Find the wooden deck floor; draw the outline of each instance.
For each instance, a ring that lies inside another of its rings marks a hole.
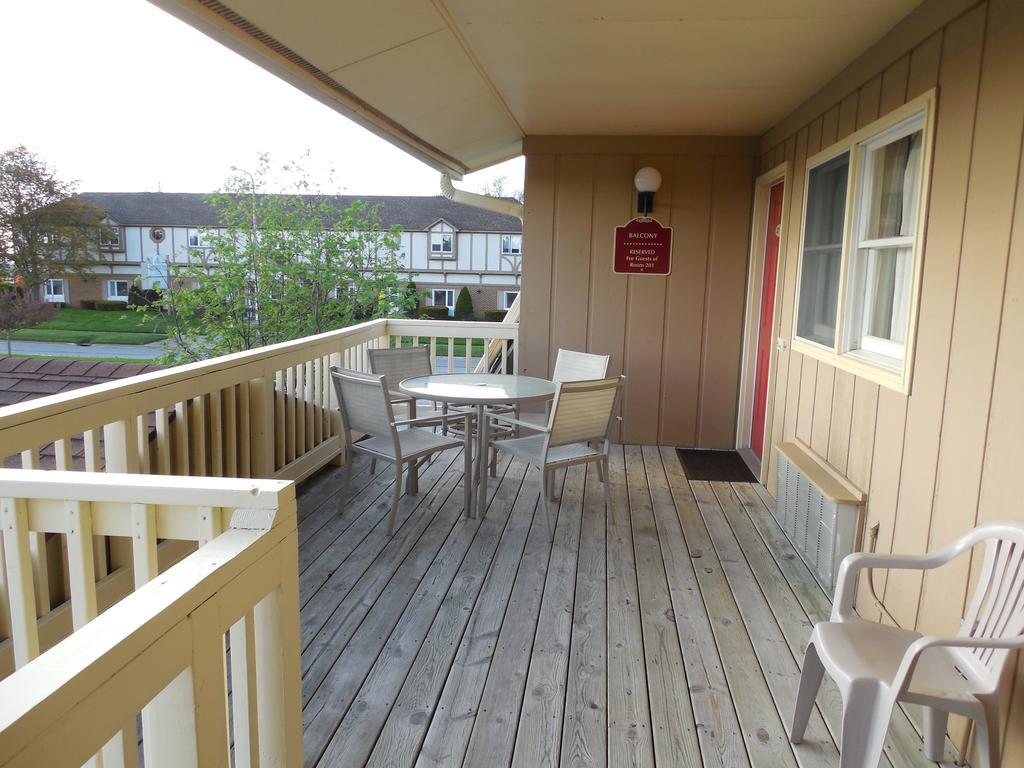
[[[461,459],[451,451],[423,470],[418,497],[403,496],[395,537],[386,537],[390,466],[381,466],[375,476],[359,459],[351,502],[341,516],[335,509],[340,470],[326,469],[300,488],[300,579],[305,762],[307,766],[639,766],[810,767],[838,765],[839,704],[837,690],[826,682],[803,745],[792,749],[785,734],[797,690],[803,646],[813,622],[827,617],[831,605],[779,531],[766,505],[773,503],[758,485],[688,481],[673,451],[651,447],[615,447],[611,470],[613,510],[607,515],[597,474],[577,467],[558,478],[557,529],[552,546],[538,510],[538,476],[518,462],[503,462],[491,484],[488,514],[480,521],[462,516]],[[894,718],[883,766],[927,766],[916,731],[902,712]]]

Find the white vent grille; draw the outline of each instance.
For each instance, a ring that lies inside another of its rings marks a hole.
[[[778,447],[776,519],[795,548],[826,592],[833,595],[835,575],[842,559],[855,550],[861,537],[863,497],[853,493],[829,473],[819,462],[795,444],[784,444]]]

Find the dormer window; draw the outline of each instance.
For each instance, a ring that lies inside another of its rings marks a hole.
[[[432,256],[436,258],[451,257],[454,253],[454,229],[446,223],[442,221],[436,224],[431,230],[430,235],[430,251]]]
[[[191,248],[207,248],[211,247],[206,237],[206,233],[202,230],[196,229],[188,229],[188,246]]]
[[[522,250],[522,236],[510,234],[508,235],[502,235],[501,242],[501,253],[504,255],[520,255]]]

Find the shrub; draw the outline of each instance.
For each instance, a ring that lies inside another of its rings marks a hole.
[[[493,310],[485,310],[484,315],[485,321],[495,322],[499,322],[503,321],[507,314],[507,310],[495,309]]]
[[[407,317],[411,318],[415,318],[419,316],[419,307],[420,295],[414,282],[410,282],[405,285],[403,300],[403,308]]]
[[[420,308],[420,318],[426,319],[445,320],[449,319],[448,308],[444,306],[425,306]]]
[[[126,302],[115,300],[96,300],[94,309],[102,311],[124,311],[126,308]]]
[[[92,310],[96,310],[96,300],[88,299],[84,299],[80,301],[80,307],[83,309]]]
[[[456,300],[455,309],[455,318],[461,320],[467,320],[473,318],[473,302],[468,288],[464,286],[461,290]]]
[[[159,302],[161,295],[159,291],[155,289],[143,289],[137,285],[132,285],[129,290],[128,303],[131,306],[151,306],[155,303]]]

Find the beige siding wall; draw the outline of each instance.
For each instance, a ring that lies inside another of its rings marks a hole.
[[[526,140],[526,205],[524,219],[524,249],[520,371],[533,375],[548,376],[559,347],[611,355],[611,374],[627,374],[621,437],[624,442],[729,448],[734,443],[748,237],[756,142],[750,139],[664,138],[531,137]],[[654,218],[674,229],[672,274],[668,277],[615,275],[612,271],[613,228],[635,216],[634,172],[647,164],[661,171],[663,183],[655,198]]]
[[[868,493],[868,525],[879,524],[879,551],[920,552],[943,545],[981,521],[1024,517],[1020,494],[1024,457],[1024,192],[1021,158],[1024,106],[1024,5],[1018,0],[993,0],[949,12],[946,21],[933,22],[954,4],[929,3],[906,23],[877,48],[895,55],[858,61],[835,83],[763,140],[762,171],[788,159],[794,163],[793,195],[789,196],[791,224],[780,273],[783,287],[781,334],[791,338],[805,158],[930,88],[938,86],[938,107],[913,388],[908,397],[794,352],[781,353],[775,370],[774,433],[776,440],[798,438]],[[885,603],[902,625],[928,632],[953,632],[963,611],[971,565],[966,561],[922,579],[919,574],[901,573],[882,582]],[[1005,765],[1024,765],[1024,674],[1017,672],[1010,710]],[[774,454],[769,479],[774,491]]]

